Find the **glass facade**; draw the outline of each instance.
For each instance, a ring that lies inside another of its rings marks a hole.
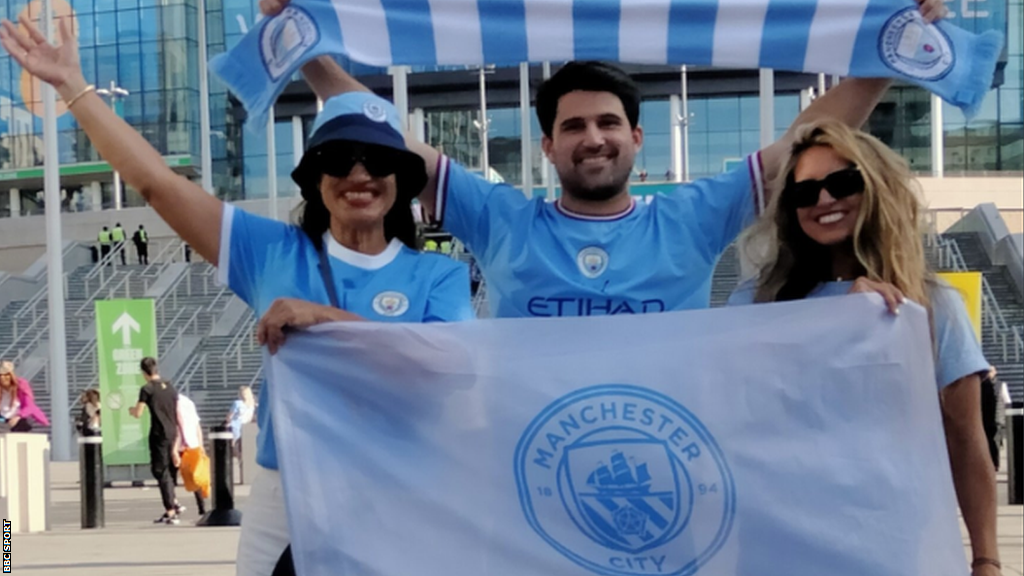
[[[102,88],[113,83],[131,93],[115,104],[120,114],[181,171],[198,180],[200,160],[199,97],[199,0],[53,0],[58,14],[71,12],[75,14],[83,68],[88,81]],[[1024,69],[1022,0],[1005,0],[1008,35],[1002,87],[989,93],[979,115],[968,123],[957,109],[943,105],[946,175],[1024,172]],[[243,128],[244,114],[215,76],[210,78],[211,141],[214,189],[224,199],[262,198],[267,196],[267,141],[265,127]],[[759,106],[756,94],[690,97],[689,104],[689,177],[712,176],[759,147]],[[485,124],[490,167],[508,182],[521,185],[520,112],[518,108],[491,108],[485,123],[476,110],[427,110],[425,118],[427,141],[471,168],[479,169]],[[9,214],[12,174],[43,165],[43,149],[40,92],[5,52],[0,51],[0,190],[0,216]],[[918,173],[931,173],[931,103],[927,92],[911,86],[895,86],[870,118],[867,128],[904,156]],[[661,181],[672,178],[669,107],[667,98],[642,102],[640,119],[646,142],[637,157],[634,180]],[[234,47],[256,19],[259,7],[251,0],[204,0],[209,57]],[[113,207],[110,169],[98,169],[93,190],[88,183],[65,183],[64,208],[73,212]],[[80,165],[101,159],[68,113],[58,119],[61,165]],[[275,123],[278,194],[284,197],[298,193],[289,176],[294,164],[292,122],[286,119]],[[779,94],[775,101],[776,136],[782,133],[799,113],[799,94]],[[534,186],[544,184],[539,124],[531,110],[531,143]],[[20,210],[23,215],[42,211],[41,177],[34,185],[20,185]],[[30,5],[24,0],[9,0],[0,6],[0,16],[13,20]],[[382,69],[349,64],[345,66],[355,74],[382,74]],[[975,15],[999,0],[970,0]],[[127,189],[124,205],[141,205],[141,197]],[[302,118],[305,135],[313,118]]]

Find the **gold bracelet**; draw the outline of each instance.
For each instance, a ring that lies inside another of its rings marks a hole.
[[[975,569],[982,565],[989,565],[993,566],[997,569],[1001,570],[1002,566],[1000,561],[994,559],[983,557],[975,557],[971,565],[971,569]]]
[[[83,96],[90,92],[94,91],[96,87],[90,84],[84,88],[76,95],[66,103],[66,108],[70,109],[73,104]]]

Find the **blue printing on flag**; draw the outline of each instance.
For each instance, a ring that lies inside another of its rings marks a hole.
[[[393,64],[413,63],[430,66],[436,64],[437,56],[430,6],[428,0],[381,0],[388,28]]]
[[[763,68],[781,68],[793,70],[803,70],[806,59],[806,51],[812,22],[817,4],[817,0],[770,0],[763,27],[759,66]]]
[[[498,1],[478,0],[477,7],[479,12],[483,57],[484,63],[509,63],[527,61],[529,55],[526,26],[525,3],[521,0],[506,0]]]
[[[712,63],[715,28],[718,4],[717,0],[672,0],[669,16],[668,43],[666,63],[684,63],[694,65],[708,65]]]
[[[574,58],[578,60],[606,60],[617,61],[619,57],[619,30],[621,15],[620,0],[574,0],[573,8]]]
[[[855,42],[849,65],[850,74],[854,75],[856,70],[866,63],[874,69],[878,66],[885,67],[878,54],[878,45],[880,32],[884,24],[893,14],[892,3],[885,0],[870,0],[865,8]]]

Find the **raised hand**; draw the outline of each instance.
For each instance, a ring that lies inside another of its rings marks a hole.
[[[0,43],[21,67],[33,75],[59,89],[70,80],[82,76],[77,43],[69,28],[68,18],[58,18],[58,27],[61,40],[61,46],[55,46],[48,42],[40,30],[23,14],[20,18],[20,22],[27,31],[26,35],[11,22],[5,19],[0,24]]]

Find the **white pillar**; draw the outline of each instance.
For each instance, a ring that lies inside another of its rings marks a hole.
[[[944,141],[942,100],[937,96],[931,95],[931,146],[932,176],[939,178],[944,177]]]
[[[198,57],[200,120],[200,132],[201,182],[202,188],[211,194],[215,193],[212,181],[212,160],[210,114],[209,105],[210,95],[209,91],[207,51],[206,12],[205,0],[198,0]]]
[[[775,141],[774,102],[774,74],[772,69],[761,69],[759,79],[760,124],[760,148],[763,149],[771,144]]]
[[[670,120],[670,151],[672,178],[672,182],[681,182],[683,169],[682,130],[682,118],[680,97],[674,94],[670,96],[669,104],[670,108],[669,112]]]
[[[530,114],[531,93],[530,88],[530,73],[529,62],[520,63],[519,71],[520,75],[520,110],[521,120],[522,190],[527,199],[532,198],[533,194],[532,142]]]
[[[9,192],[9,205],[10,217],[21,217],[21,203],[20,190],[16,188],[12,188]]]
[[[799,98],[799,109],[801,112],[805,110],[809,107],[811,103],[814,99],[814,87],[808,87],[800,91]]]
[[[92,181],[90,185],[91,211],[102,211],[102,184],[98,181]]]
[[[293,167],[298,167],[301,160],[304,148],[303,137],[303,128],[301,116],[296,115],[291,118],[292,126],[292,137],[293,159]]]
[[[826,75],[823,73],[819,73],[817,76],[817,97],[824,95],[826,91]]]
[[[123,189],[118,170],[113,170],[112,174],[114,207],[115,210],[121,210],[123,203]]]
[[[54,89],[49,84],[43,84],[45,161],[44,168],[45,216],[47,247],[47,292],[49,319],[49,364],[47,368],[47,375],[51,388],[51,400],[53,461],[72,461],[66,345],[64,285],[58,150],[57,135],[56,96]],[[52,0],[43,0],[43,29],[50,42],[55,40]]]
[[[546,185],[546,199],[552,202],[555,198],[555,187],[556,175],[554,167],[548,159],[544,155],[543,164],[543,180]],[[542,75],[544,80],[551,78],[551,69],[550,62],[544,61],[542,67]]]
[[[689,167],[689,126],[690,115],[688,111],[688,79],[687,66],[683,65],[681,69],[681,133],[682,159],[681,164],[682,168],[680,176],[682,182],[687,182],[690,180]]]
[[[489,180],[490,171],[489,156],[489,127],[487,107],[486,88],[486,72],[485,68],[482,64],[479,70],[480,114],[480,121],[481,157],[481,168],[482,174],[485,179]]]
[[[278,201],[277,165],[276,154],[275,115],[275,107],[272,106],[269,112],[269,116],[266,129],[267,145],[267,167],[268,189],[268,200],[269,204],[268,211],[269,219],[278,220]]]
[[[399,119],[403,132],[408,130],[409,125],[408,118],[409,114],[408,101],[408,73],[411,69],[406,66],[391,66],[388,70],[392,77],[393,87],[393,102],[399,114]]]
[[[425,116],[423,108],[414,108],[412,116],[412,131],[417,141],[426,143],[425,122]]]

